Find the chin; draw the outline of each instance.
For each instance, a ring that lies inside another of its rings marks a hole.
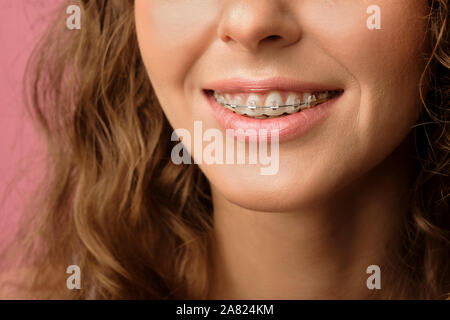
[[[251,211],[270,212],[293,212],[311,205],[311,204],[323,201],[325,197],[329,196],[334,187],[330,180],[330,176],[315,177],[312,175],[307,176],[295,174],[292,174],[292,170],[282,170],[275,176],[263,176],[259,175],[257,166],[243,166],[239,168],[214,166],[213,168],[209,166],[201,168],[210,182],[214,198],[219,198],[234,205]],[[299,176],[303,177],[299,183]]]

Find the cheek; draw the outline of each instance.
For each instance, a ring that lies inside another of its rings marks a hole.
[[[196,0],[184,1],[162,0],[136,0],[135,7],[136,26],[139,45],[145,66],[155,92],[167,116],[173,127],[188,127],[192,124],[186,122],[192,115],[191,106],[184,105],[182,101],[187,101],[185,93],[190,91],[186,86],[193,86],[191,82],[187,81],[191,75],[192,66],[207,47],[208,41],[204,40],[211,37],[212,25],[216,23],[218,11],[216,0]]]
[[[215,0],[208,1],[202,0],[181,1],[165,0],[136,0],[136,25],[139,42],[144,61],[151,79],[155,79],[155,85],[162,83],[167,86],[182,82],[192,64],[205,48],[200,45],[204,43],[203,38],[207,36],[211,29],[207,27],[215,21],[217,8],[214,4]]]
[[[348,125],[341,128],[346,138],[342,141],[348,141],[358,146],[362,156],[373,156],[378,151],[380,158],[401,142],[417,119],[419,108],[419,80],[426,63],[422,55],[424,50],[427,8],[426,1],[416,1],[402,0],[394,1],[373,1],[380,9],[381,29],[368,30],[367,21],[373,14],[366,11],[368,6],[373,3],[361,1],[359,5],[349,1],[337,1],[340,3],[324,10],[324,6],[315,5],[311,1],[308,8],[311,17],[320,17],[316,23],[306,22],[308,33],[318,46],[342,67],[352,78],[347,92],[352,101],[343,110],[341,115]]]
[[[394,71],[409,71],[404,69],[418,63],[417,59],[423,50],[422,45],[425,39],[425,35],[427,8],[426,1],[396,0],[372,1],[380,8],[381,29],[368,30],[367,21],[374,13],[367,13],[367,9],[372,2],[360,1],[356,4],[352,1],[340,0],[334,5],[326,6],[320,1],[310,1],[303,7],[305,14],[300,17],[304,22],[305,34],[310,38],[337,62],[346,68],[348,72],[356,77],[363,75],[372,75],[384,79]]]

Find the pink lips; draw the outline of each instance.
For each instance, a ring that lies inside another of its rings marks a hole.
[[[272,91],[312,92],[325,91],[340,90],[340,88],[310,83],[299,82],[295,80],[284,78],[275,78],[259,81],[251,81],[237,78],[227,80],[217,81],[204,86],[204,93],[213,111],[214,116],[224,129],[241,130],[248,132],[260,132],[260,130],[266,130],[268,134],[267,139],[271,141],[271,130],[278,129],[280,142],[289,140],[297,137],[307,132],[327,117],[335,103],[343,94],[338,95],[326,102],[309,109],[305,109],[296,113],[275,118],[263,119],[256,119],[240,115],[225,108],[219,104],[209,90],[211,90],[222,93],[240,93],[244,92],[261,93],[265,93]]]

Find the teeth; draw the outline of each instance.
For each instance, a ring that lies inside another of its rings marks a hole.
[[[231,95],[229,94],[225,94],[224,99],[225,99],[225,103],[230,104],[231,104],[232,100],[231,102]]]
[[[267,107],[264,111],[264,114],[271,116],[277,116],[281,115],[287,111],[283,109],[285,108],[278,108],[283,105],[284,105],[284,103],[280,93],[275,91],[270,93],[269,94],[266,99],[264,106]]]
[[[294,93],[289,93],[289,94],[286,101],[286,105],[297,105],[299,106],[291,106],[286,108],[286,112],[289,114],[295,113],[296,112],[300,110],[300,106],[299,105],[301,102],[300,98],[299,98],[298,94]]]
[[[328,91],[324,91],[326,92],[322,92],[318,93],[318,100],[325,99],[330,95],[330,92]]]
[[[306,92],[304,92],[302,98],[302,102],[303,102],[306,104],[301,106],[301,109],[306,109],[310,107],[311,103],[311,99],[312,93]]]
[[[241,106],[245,105],[244,101],[242,97],[238,95],[236,95],[233,100],[233,106],[232,106],[233,110],[236,109],[237,106]],[[234,109],[233,107],[234,106]]]
[[[222,105],[226,103],[223,95],[220,94],[216,92],[215,91],[214,96],[215,98],[218,103],[222,104]]]
[[[239,110],[250,116],[262,116],[264,112],[264,111],[256,107],[262,105],[262,102],[259,95],[255,94],[250,94],[247,99],[246,104],[248,107],[243,110]]]
[[[312,95],[308,97],[307,103],[308,107],[310,107],[314,106],[316,101],[317,101],[317,99],[315,95]]]
[[[277,91],[272,91],[267,94],[262,96],[254,93],[246,94],[222,94],[214,91],[214,96],[217,102],[227,108],[234,112],[256,118],[263,119],[280,116],[286,113],[289,114],[295,113],[305,109],[313,107],[326,101],[339,92],[340,91],[326,91],[313,93],[309,92],[305,92],[300,95],[294,92],[284,93],[286,100],[284,101],[281,93]],[[263,96],[267,96],[263,104]],[[245,101],[245,96],[248,99]]]

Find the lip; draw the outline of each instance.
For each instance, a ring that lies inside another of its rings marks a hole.
[[[275,118],[263,119],[256,119],[240,115],[225,108],[218,103],[209,91],[215,91],[223,93],[264,93],[272,91],[313,92],[321,91],[344,90],[341,88],[313,83],[307,83],[285,78],[273,78],[265,80],[254,81],[238,78],[218,81],[210,83],[204,86],[203,91],[204,95],[212,109],[213,114],[216,119],[224,129],[230,129],[235,132],[240,129],[249,132],[262,132],[259,130],[266,130],[267,134],[267,140],[271,142],[272,138],[271,132],[274,128],[278,130],[280,142],[287,141],[299,137],[303,135],[326,119],[331,112],[332,108],[343,94],[338,94],[328,101],[308,109],[304,109],[299,112]],[[249,134],[245,138],[247,139],[253,135]],[[260,139],[259,134],[253,138]]]
[[[280,77],[276,77],[274,78],[254,81],[240,78],[234,78],[216,81],[207,84],[202,88],[205,90],[211,90],[223,93],[241,93],[245,92],[254,93],[265,93],[271,91],[281,91],[304,92],[312,92],[338,90],[343,90],[339,87],[314,83],[302,82],[293,79]]]

